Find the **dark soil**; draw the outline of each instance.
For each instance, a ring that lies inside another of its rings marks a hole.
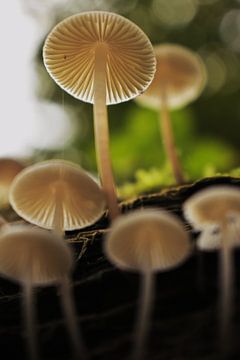
[[[151,330],[149,338],[146,360],[197,360],[240,359],[240,265],[240,254],[236,250],[235,257],[236,281],[235,286],[235,308],[232,320],[232,330],[229,354],[223,354],[219,334],[218,298],[219,292],[218,269],[218,253],[194,253],[191,258],[176,270],[158,274],[156,284],[156,292]],[[92,360],[123,360],[128,359],[132,344],[134,332],[134,321],[137,309],[138,294],[140,279],[138,275],[119,271],[108,262],[102,251],[103,235],[109,230],[106,214],[97,224],[83,231],[67,233],[65,237],[74,249],[76,256],[76,267],[73,276],[73,287],[79,322]],[[42,359],[71,359],[71,350],[62,312],[58,289],[54,287],[36,289],[36,298],[38,318],[38,332]],[[6,280],[0,279],[0,341],[1,359],[26,359],[24,327],[21,320],[21,287]],[[123,213],[139,208],[152,207],[164,208],[174,213],[182,219],[181,205],[192,194],[202,188],[217,184],[231,184],[240,187],[240,179],[225,177],[203,179],[192,185],[188,185],[140,197],[120,204]],[[12,221],[17,217],[10,209],[1,212]],[[187,230],[191,231],[189,225],[185,223]],[[197,234],[192,234],[193,242]]]

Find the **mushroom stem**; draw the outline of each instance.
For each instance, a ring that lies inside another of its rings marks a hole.
[[[59,235],[62,236],[63,236],[63,217],[62,204],[61,206],[62,201],[56,196],[55,204],[55,208],[53,221],[53,225],[52,227],[54,232]]]
[[[222,241],[220,265],[221,282],[220,286],[221,290],[220,306],[221,322],[221,343],[225,351],[227,351],[230,344],[228,344],[231,337],[231,326],[230,322],[233,311],[233,292],[234,274],[234,270],[232,264],[232,249],[229,244],[231,239],[230,238],[231,234],[228,225],[223,225],[222,232]]]
[[[141,295],[140,299],[140,303],[137,322],[136,325],[136,335],[134,347],[133,352],[131,359],[134,360],[141,360],[145,359],[145,346],[147,341],[147,337],[149,330],[149,325],[152,308],[153,299],[154,295],[154,274],[150,271],[146,271],[143,275],[140,293]]]
[[[62,237],[64,233],[64,223],[63,206],[62,206],[64,202],[64,187],[62,181],[64,177],[64,169],[60,167],[61,180],[56,184],[55,185],[55,190],[54,188],[55,194],[54,193],[55,201],[55,207],[53,221],[52,227],[54,232]]]
[[[73,301],[73,296],[71,292],[70,284],[69,280],[66,276],[62,281],[61,283],[62,303],[63,308],[66,318],[67,325],[70,335],[74,351],[74,355],[76,360],[87,360],[88,358],[84,343],[77,324],[77,315],[75,307]]]
[[[37,360],[39,359],[37,342],[36,336],[35,321],[35,310],[33,298],[33,291],[32,287],[30,283],[26,283],[23,288],[23,305],[24,319],[25,323],[28,346],[29,358],[32,360]]]
[[[108,119],[106,103],[106,68],[107,52],[104,44],[101,44],[96,47],[95,58],[95,64],[96,64],[94,76],[94,121],[95,143],[97,159],[97,163],[101,181],[106,196],[110,217],[112,220],[119,215],[119,210],[117,202],[117,198],[112,169],[110,157],[109,142],[109,136]]]
[[[163,90],[161,90],[161,96],[160,94],[161,99],[160,124],[161,133],[162,133],[163,142],[166,154],[169,159],[170,163],[172,167],[173,173],[177,184],[183,184],[185,179],[184,178],[183,171],[178,157],[174,140],[173,131],[172,129],[170,116],[166,92]]]

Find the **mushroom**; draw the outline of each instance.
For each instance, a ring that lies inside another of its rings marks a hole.
[[[169,111],[171,109],[182,107],[197,98],[204,88],[206,81],[206,72],[204,64],[197,54],[182,46],[171,44],[156,45],[154,49],[157,61],[157,68],[154,79],[144,94],[136,98],[138,103],[154,109],[161,109],[160,114],[160,125],[165,151],[169,160],[177,183],[180,184],[184,182],[184,177],[182,168],[176,150]]]
[[[34,224],[47,229],[53,229],[61,234],[65,230],[73,230],[82,228],[90,225],[96,222],[103,214],[105,207],[105,199],[102,190],[93,178],[86,172],[76,164],[62,160],[51,160],[38,163],[28,167],[16,176],[12,184],[10,191],[10,203],[17,214],[27,221]]]
[[[35,321],[34,300],[33,288],[39,286],[43,286],[59,284],[61,288],[62,303],[75,354],[77,359],[85,359],[85,349],[82,342],[77,325],[76,319],[76,315],[71,293],[69,275],[73,265],[73,258],[69,247],[62,241],[60,241],[57,234],[52,234],[45,230],[33,228],[31,225],[9,225],[1,228],[0,237],[0,274],[14,281],[20,282],[23,288],[23,308],[28,340],[29,354],[31,359],[35,360],[39,358],[35,327],[34,326]]]
[[[117,267],[123,270],[140,272],[142,276],[142,283],[139,314],[136,327],[136,336],[132,359],[136,360],[145,359],[144,353],[148,330],[153,299],[154,285],[154,274],[159,271],[167,271],[177,266],[186,259],[190,253],[191,247],[188,235],[180,221],[176,217],[165,211],[156,209],[147,209],[143,210],[138,210],[119,218],[114,222],[105,242],[104,249],[107,258]]]
[[[2,227],[8,224],[7,220],[2,216],[0,216],[0,231]]]
[[[9,203],[8,194],[9,196],[9,189],[14,178],[19,172],[23,170],[25,166],[20,162],[14,159],[10,158],[0,158],[0,206],[2,207],[6,207]]]
[[[213,186],[202,190],[191,196],[184,204],[183,208],[185,217],[196,231],[200,231],[201,233],[197,241],[197,247],[203,251],[211,251],[216,249],[220,249],[221,260],[220,264],[221,282],[221,310],[220,308],[222,340],[226,344],[230,326],[230,319],[233,309],[233,288],[234,276],[231,257],[233,248],[240,245],[240,238],[239,234],[240,228],[240,191],[238,188],[229,186]]]
[[[142,30],[133,23],[122,16],[110,12],[94,11],[77,14],[67,18],[61,22],[51,31],[46,40],[43,50],[44,63],[50,75],[60,87],[76,98],[93,104],[95,143],[98,167],[103,188],[106,195],[110,216],[113,220],[119,213],[109,151],[109,137],[107,109],[106,105],[116,104],[134,98],[145,90],[152,80],[155,70],[155,58],[152,46],[149,40]]]

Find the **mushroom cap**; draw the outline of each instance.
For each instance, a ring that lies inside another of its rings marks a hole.
[[[199,56],[192,51],[182,46],[171,44],[164,44],[153,47],[154,49],[157,61],[157,69],[153,81],[145,92],[135,99],[141,104],[156,109],[161,108],[161,93],[166,96],[167,103],[170,108],[177,108],[182,107],[196,99],[202,91],[206,83],[207,78],[205,66]]]
[[[55,210],[61,213],[62,230],[69,230],[79,229],[90,225],[97,221],[103,214],[105,207],[105,198],[103,192],[95,180],[85,171],[76,164],[62,160],[51,160],[38,163],[28,167],[15,177],[10,190],[10,204],[17,213],[21,217],[29,222],[47,229],[54,229],[54,222]]]
[[[123,269],[128,270],[144,272],[151,271],[165,271],[178,265],[186,259],[190,253],[191,249],[189,237],[182,224],[176,217],[166,212],[155,209],[147,209],[145,210],[138,210],[119,218],[114,222],[105,242],[105,252],[110,261],[116,266]]]
[[[53,28],[46,40],[43,50],[43,57],[44,63],[50,75],[60,87],[73,96],[83,101],[93,103],[94,87],[95,49],[100,43],[105,46],[107,53],[106,76],[106,96],[107,104],[113,104],[128,100],[135,97],[145,90],[152,80],[156,67],[156,61],[151,43],[142,30],[132,22],[121,16],[113,13],[100,11],[94,11],[90,12],[85,12],[68,17]]]
[[[236,221],[234,222],[240,221],[240,191],[237,187],[225,186],[212,186],[198,192],[185,201],[183,206],[184,214],[187,220],[192,224],[195,229],[200,231],[206,229],[206,227],[211,227],[216,229],[216,226],[221,225],[229,221],[229,222]]]
[[[14,159],[8,158],[1,158],[0,161],[0,206],[5,206],[9,204],[9,198],[8,200],[9,190],[12,182],[15,177],[19,172],[23,170],[25,166],[20,162]]]
[[[33,228],[32,226],[26,225],[12,225],[3,227],[0,232],[0,273],[10,279],[24,284],[29,283],[33,285],[43,285],[61,282],[63,278],[69,275],[73,265],[73,258],[72,253],[67,244],[62,241],[58,236],[45,230]]]
[[[8,225],[9,225],[9,224],[6,219],[2,216],[0,214],[0,230],[3,226]]]

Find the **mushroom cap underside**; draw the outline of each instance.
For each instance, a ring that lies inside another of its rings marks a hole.
[[[45,230],[33,228],[32,226],[26,225],[11,225],[2,227],[0,234],[0,273],[8,278],[25,284],[40,285],[44,285],[57,283],[70,274],[73,264],[73,258],[71,250],[62,239],[51,233]]]
[[[166,212],[153,209],[147,209],[133,212],[118,219],[114,222],[110,233],[107,237],[105,245],[105,251],[107,256],[113,264],[123,269],[143,272],[150,271],[161,271],[170,269],[178,265],[186,259],[190,253],[191,249],[190,243],[188,235],[180,221],[174,216]]]
[[[92,11],[74,15],[67,18],[55,26],[46,39],[43,51],[43,55],[44,63],[50,75],[58,85],[71,95],[83,101],[93,103],[94,99],[94,85],[95,57],[96,47],[103,46],[106,52],[106,104],[112,104],[117,103],[131,99],[143,92],[148,86],[152,80],[156,67],[156,61],[152,46],[149,40],[142,30],[136,25],[127,19],[119,15],[113,13],[101,11]]]
[[[24,219],[36,225],[49,229],[54,229],[56,218],[57,215],[62,230],[71,230],[83,228],[94,223],[102,216],[105,209],[105,197],[99,185],[89,174],[76,164],[62,160],[51,160],[35,164],[27,168],[23,171],[14,179],[10,192],[10,202],[14,210]]]
[[[168,106],[172,109],[182,107],[194,100],[200,95],[206,83],[207,76],[205,66],[199,56],[194,52],[189,49],[179,45],[171,44],[164,44],[153,47],[154,49],[157,61],[156,73],[152,82],[148,88],[143,94],[136,98],[136,101],[151,108],[159,109],[161,107],[163,96]]]
[[[227,222],[240,222],[240,191],[237,187],[225,186],[213,186],[206,189],[204,189],[198,192],[185,201],[183,208],[186,219],[193,225],[196,230],[202,230],[209,226],[223,225]]]

